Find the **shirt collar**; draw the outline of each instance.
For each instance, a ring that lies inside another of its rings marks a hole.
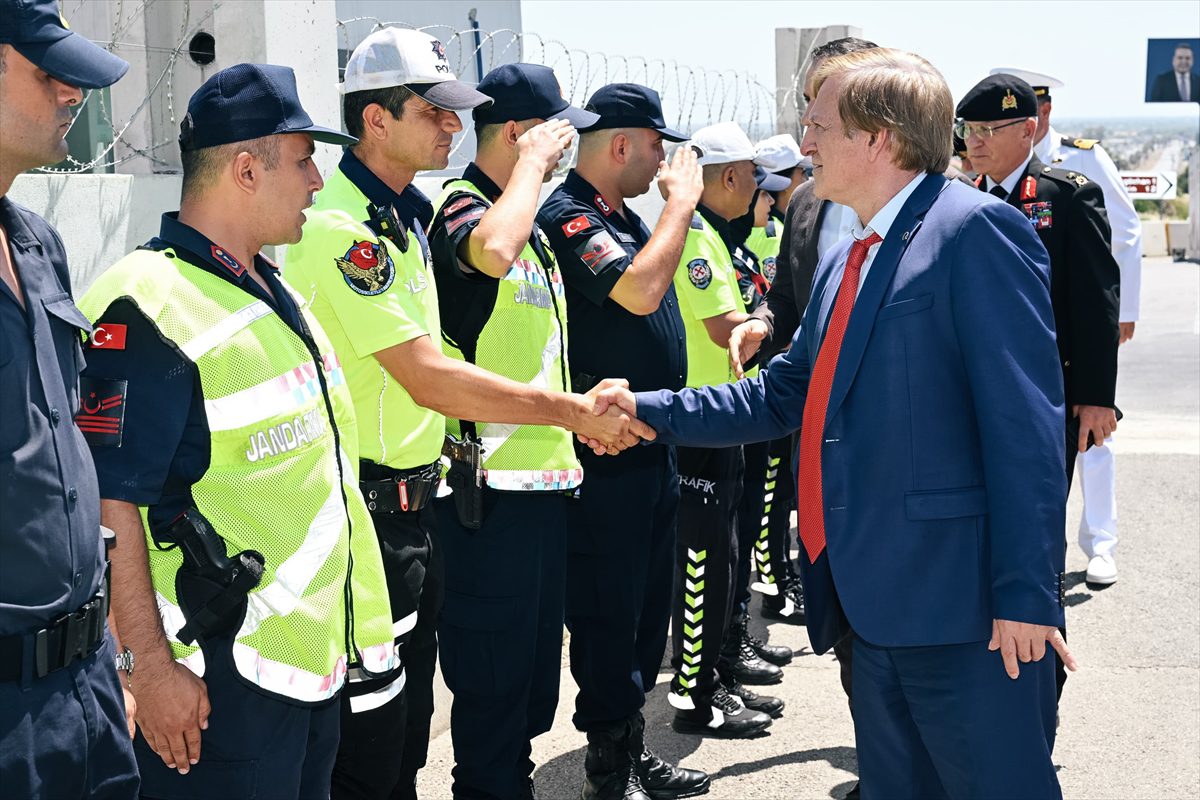
[[[156,242],[168,247],[173,246],[200,260],[199,264],[235,283],[242,284],[248,279],[246,267],[224,248],[190,226],[178,220],[178,212],[167,212],[162,215],[159,236],[150,243],[151,249],[158,249]],[[255,255],[255,266],[260,272],[267,271],[278,274],[278,267],[260,253]]]
[[[1016,185],[1020,179],[1026,172],[1034,154],[1031,152],[1021,165],[1006,177],[999,185],[1003,188],[1007,195],[1011,195]],[[990,177],[986,179],[986,185],[988,192],[997,185]]]
[[[606,211],[607,204],[597,189],[593,186],[576,171],[572,169],[568,173],[563,183],[563,190],[580,201],[596,209],[607,223],[629,228],[632,231],[639,231],[645,227],[640,218],[630,207],[627,203],[623,205],[622,212],[618,213],[611,209]]]
[[[872,232],[878,234],[882,239],[886,239],[889,231],[900,211],[911,195],[922,181],[927,177],[928,173],[920,172],[873,216],[869,223],[864,227],[856,216],[852,232],[855,238],[859,240],[869,238]]]
[[[502,193],[500,187],[474,162],[470,162],[465,169],[461,179],[470,183],[476,187],[493,203],[498,200]]]
[[[0,197],[0,222],[5,229],[9,241],[25,249],[31,246],[40,246],[41,242],[33,233],[24,218],[24,211],[6,195]]]
[[[346,149],[339,164],[339,169],[367,198],[369,202],[382,208],[391,205],[406,224],[411,224],[412,220],[418,220],[422,229],[427,229],[433,217],[433,206],[430,200],[411,183],[400,193],[396,192],[370,170],[350,149]]]

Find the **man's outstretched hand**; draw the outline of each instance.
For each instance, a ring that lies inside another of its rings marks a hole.
[[[768,332],[766,324],[759,319],[749,319],[736,326],[730,334],[728,346],[729,356],[735,377],[740,380],[745,377],[744,365],[757,353]]]
[[[600,420],[610,420],[623,421],[626,427],[618,441],[605,440],[602,436],[594,436],[582,429],[576,431],[578,439],[598,455],[608,454],[612,456],[643,439],[651,441],[657,437],[655,431],[636,417],[636,399],[628,387],[628,382],[622,379],[604,379],[585,395],[592,403],[592,414]]]
[[[989,651],[1000,651],[1006,673],[1014,680],[1019,676],[1019,663],[1028,663],[1032,661],[1040,661],[1046,654],[1047,641],[1056,650],[1069,671],[1076,671],[1077,663],[1067,647],[1066,643],[1058,629],[1054,627],[999,619],[993,621],[993,634],[988,646]]]

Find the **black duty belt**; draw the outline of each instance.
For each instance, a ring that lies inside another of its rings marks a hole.
[[[104,639],[107,602],[102,591],[77,610],[53,621],[46,627],[33,633],[0,637],[0,682],[19,681],[23,678],[27,648],[32,648],[31,676],[38,679],[88,657],[98,649]]]
[[[364,460],[360,462],[360,488],[369,511],[378,513],[411,512],[419,511],[434,499],[441,477],[441,461],[411,470],[397,470]]]

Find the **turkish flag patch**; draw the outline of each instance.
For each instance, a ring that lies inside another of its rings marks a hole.
[[[89,342],[89,349],[125,350],[126,346],[127,325],[121,324],[100,322],[94,326]]]
[[[565,236],[569,238],[585,230],[591,225],[586,215],[580,215],[575,218],[562,225],[562,230]]]
[[[75,418],[76,423],[90,446],[120,447],[122,441],[127,387],[127,381],[81,376],[80,381],[80,408]]]

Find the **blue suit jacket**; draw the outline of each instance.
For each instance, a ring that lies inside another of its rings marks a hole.
[[[850,627],[867,642],[883,646],[947,645],[989,639],[993,618],[1060,626],[1066,492],[1063,387],[1050,300],[1048,255],[1027,219],[1016,208],[961,183],[930,174],[905,203],[871,265],[849,320],[828,404],[822,459],[827,550],[812,565],[801,551],[810,637],[816,652],[825,652]],[[661,442],[716,447],[776,438],[800,427],[809,379],[850,248],[849,238],[824,256],[814,278],[812,298],[789,352],[772,359],[764,377],[704,389],[637,394],[638,416],[657,430]]]

